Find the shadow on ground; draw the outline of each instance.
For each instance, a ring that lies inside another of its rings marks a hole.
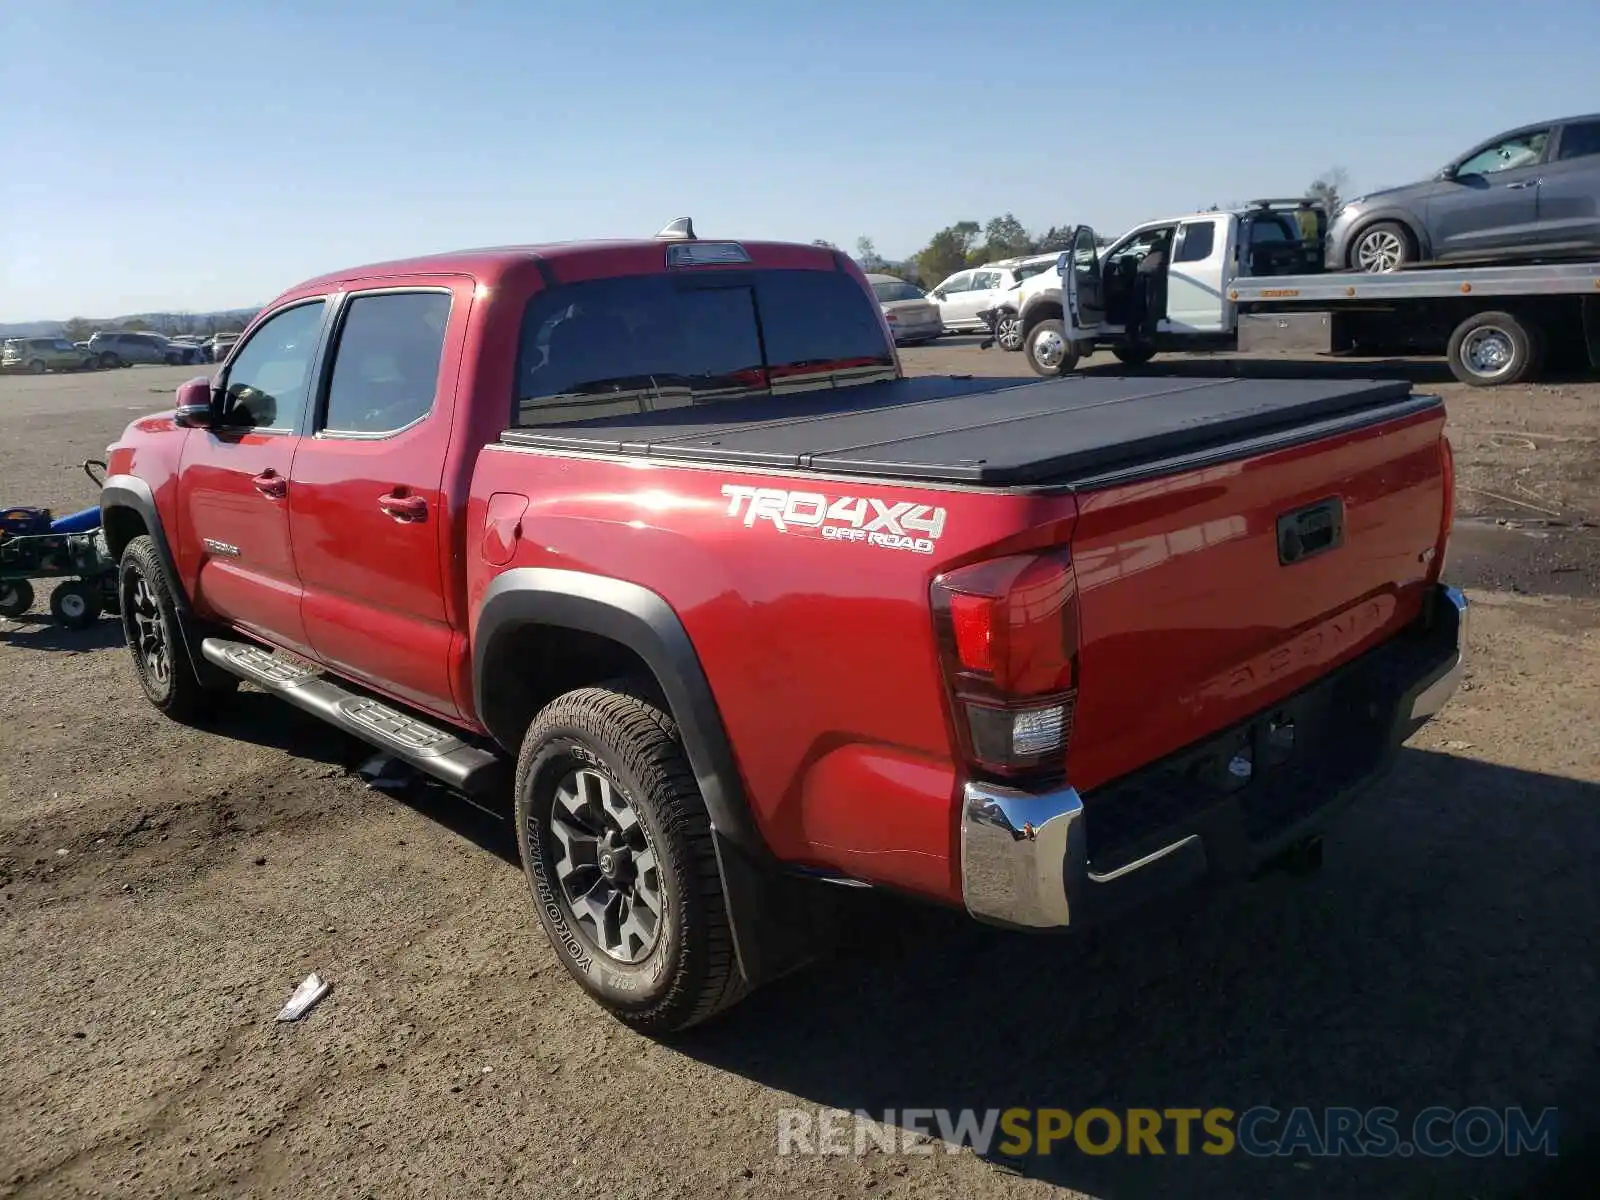
[[[72,653],[81,653],[123,645],[123,634],[119,620],[114,616],[103,618],[84,629],[74,630],[56,623],[50,617],[26,614],[0,624],[0,639],[11,645],[24,649]]]
[[[1600,849],[1600,786],[1407,749],[1388,784],[1352,808],[1329,847],[1325,870],[1307,881],[1278,877],[1169,904],[1116,926],[1063,938],[1007,934],[974,926],[959,917],[877,901],[860,906],[845,958],[763,990],[723,1021],[680,1044],[684,1053],[816,1105],[878,1113],[890,1108],[1153,1108],[1387,1106],[1400,1110],[1400,1131],[1426,1106],[1561,1109],[1561,1158],[1307,1158],[1087,1156],[1070,1146],[1045,1159],[990,1156],[998,1167],[1102,1196],[1226,1197],[1287,1194],[1335,1197],[1595,1194],[1589,1168],[1577,1169],[1600,1129],[1596,967],[1600,922],[1592,865]]]

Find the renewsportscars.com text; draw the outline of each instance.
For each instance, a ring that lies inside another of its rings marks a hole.
[[[1558,1112],[1554,1109],[1428,1107],[1408,1116],[1390,1108],[1256,1106],[1241,1110],[1223,1107],[1109,1109],[1099,1106],[1078,1111],[1056,1108],[961,1109],[907,1108],[873,1113],[822,1108],[779,1109],[776,1133],[778,1155],[932,1154],[941,1142],[949,1154],[968,1148],[982,1156],[994,1153],[1007,1157],[1077,1153],[1089,1155],[1308,1157],[1412,1157],[1557,1155]]]

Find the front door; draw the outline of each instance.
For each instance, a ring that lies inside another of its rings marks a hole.
[[[1093,337],[1100,332],[1105,317],[1101,269],[1096,236],[1090,227],[1080,226],[1075,229],[1072,249],[1064,253],[1057,268],[1062,274],[1067,323],[1066,338],[1073,342]]]
[[[1523,131],[1476,151],[1456,166],[1451,176],[1435,183],[1425,206],[1435,259],[1466,259],[1511,254],[1536,248],[1539,242],[1538,215],[1539,179],[1551,130]]]
[[[460,568],[446,574],[443,563],[453,543],[452,526],[466,499],[442,488],[451,431],[455,382],[472,294],[471,282],[396,279],[380,290],[350,293],[333,316],[326,390],[293,463],[289,515],[304,594],[302,610],[307,636],[319,657],[338,671],[408,703],[447,717],[460,712],[450,681],[454,636],[446,596]]]
[[[299,439],[298,432],[312,387],[327,302],[321,298],[291,303],[259,324],[219,378],[212,427],[194,430],[185,441],[179,483],[180,567],[200,612],[302,654],[309,652],[300,613],[301,588],[290,543],[288,488]]]
[[[1178,227],[1168,270],[1167,320],[1161,328],[1174,333],[1221,332],[1224,327],[1224,275],[1227,247],[1226,228],[1230,219],[1226,214],[1183,222]]]
[[[939,306],[942,323],[946,328],[955,328],[961,325],[960,313],[964,311],[964,303],[973,283],[974,271],[966,270],[952,275],[936,287],[930,295]]]
[[[1004,296],[1002,271],[995,269],[978,269],[973,272],[971,288],[955,298],[958,302],[952,305],[952,311],[957,314],[959,323],[966,326],[983,327],[983,323],[977,314],[998,304]]]

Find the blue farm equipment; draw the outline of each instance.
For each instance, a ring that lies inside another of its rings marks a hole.
[[[52,614],[61,625],[76,629],[89,627],[105,610],[116,610],[116,565],[110,557],[101,529],[100,509],[96,506],[57,518],[49,509],[23,506],[0,509],[0,616],[11,618],[27,613],[34,601],[33,579],[60,579],[49,600]],[[97,485],[103,482],[104,462],[89,459],[82,468]]]

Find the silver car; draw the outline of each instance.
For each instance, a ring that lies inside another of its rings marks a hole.
[[[1326,268],[1382,273],[1425,262],[1481,263],[1600,256],[1600,113],[1538,123],[1497,135],[1462,155],[1427,181],[1355,197],[1343,205],[1327,231]]]
[[[865,277],[871,285],[898,344],[909,345],[933,340],[943,333],[943,323],[938,306],[930,301],[922,291],[904,280],[886,274],[869,274]]]

